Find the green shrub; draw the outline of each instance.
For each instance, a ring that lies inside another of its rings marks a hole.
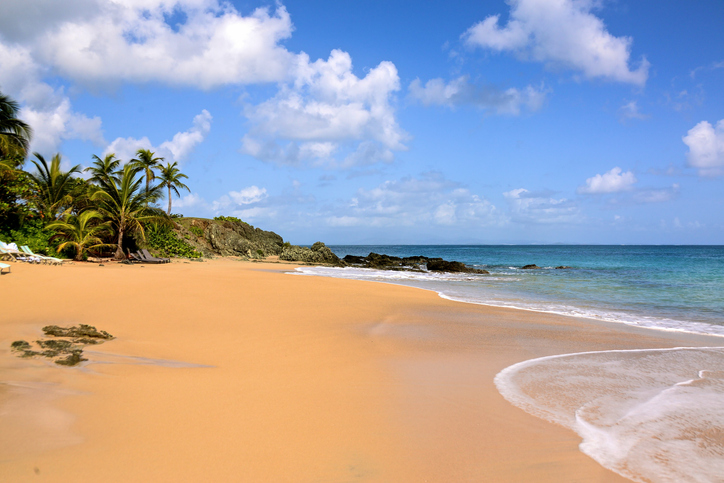
[[[239,218],[230,216],[218,216],[213,218],[215,219],[213,220],[220,221],[224,221],[240,223],[244,223]]]
[[[171,257],[200,258],[203,255],[193,247],[178,237],[168,226],[160,225],[149,225],[146,229],[146,235],[147,241],[150,247],[159,251],[162,256]]]
[[[260,257],[264,257],[265,255],[264,251],[260,249],[259,248],[256,252]]]
[[[193,234],[200,238],[202,238],[204,233],[203,229],[199,227],[195,226],[190,226],[189,229]]]
[[[34,252],[51,256],[58,256],[58,252],[56,251],[57,243],[51,242],[50,239],[54,233],[49,230],[45,230],[42,221],[38,218],[26,218],[17,230],[11,230],[0,232],[0,241],[7,243],[14,243],[19,247],[26,245]]]
[[[181,214],[172,214],[171,213],[170,218],[183,218],[183,215]]]
[[[283,243],[283,248],[291,248],[292,244],[288,241]]]

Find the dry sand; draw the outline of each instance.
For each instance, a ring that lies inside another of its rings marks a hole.
[[[61,267],[13,264],[13,273],[0,277],[0,481],[196,481],[303,482],[628,481],[605,469],[579,451],[580,438],[572,432],[529,415],[505,402],[492,383],[496,373],[513,363],[545,355],[596,350],[721,344],[719,339],[660,332],[567,317],[452,302],[422,290],[377,283],[286,275],[294,266],[222,260],[201,263],[177,262],[166,265],[77,264]],[[83,322],[115,334],[117,339],[85,350],[91,362],[69,369],[36,359],[19,359],[10,352],[11,341],[38,339],[45,324],[75,325]]]

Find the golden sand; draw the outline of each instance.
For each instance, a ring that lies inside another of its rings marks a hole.
[[[306,482],[627,481],[580,453],[577,434],[529,415],[507,403],[492,384],[496,373],[513,363],[546,355],[595,350],[711,345],[709,338],[639,329],[581,319],[452,302],[422,290],[370,282],[286,275],[294,266],[222,259],[200,263],[175,261],[168,265],[76,264],[61,267],[14,264],[12,274],[0,277],[0,481],[195,481]],[[38,340],[45,324],[69,325],[90,324],[116,335],[117,339],[85,349],[90,362],[75,368],[61,367],[40,359],[20,359],[9,351],[12,340]]]

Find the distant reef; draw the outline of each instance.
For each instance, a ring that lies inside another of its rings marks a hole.
[[[383,270],[400,270],[488,274],[489,272],[469,267],[460,262],[420,256],[403,258],[373,253],[363,257],[347,255],[343,260],[336,255],[323,242],[316,242],[310,247],[297,246],[284,241],[282,237],[274,232],[262,230],[235,218],[212,219],[183,217],[174,219],[175,223],[174,232],[187,243],[207,258],[222,256],[235,256],[247,259],[263,259],[270,256],[278,256],[280,260],[318,265],[342,267],[350,266]]]

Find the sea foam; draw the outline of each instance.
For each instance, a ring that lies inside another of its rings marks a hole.
[[[494,379],[499,391],[509,402],[531,414],[574,430],[582,437],[581,450],[605,467],[635,481],[648,482],[724,482],[724,348],[675,348],[647,350],[589,352],[546,357],[518,363],[503,370]]]

